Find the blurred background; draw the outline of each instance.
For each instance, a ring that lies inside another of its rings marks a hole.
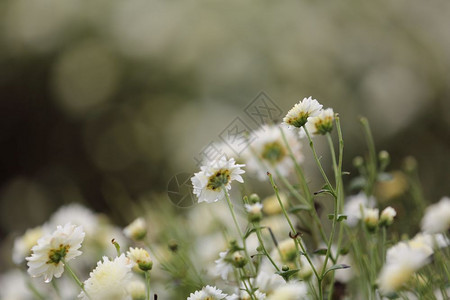
[[[112,215],[119,226],[128,222],[115,215],[114,197],[125,197],[129,202],[149,193],[165,194],[170,177],[178,173],[195,171],[195,156],[237,116],[245,117],[244,110],[262,90],[285,113],[298,101],[311,95],[327,107],[331,107],[341,115],[346,149],[344,170],[354,171],[352,157],[366,153],[365,143],[358,117],[365,116],[370,120],[378,150],[388,150],[392,158],[391,170],[401,168],[404,157],[412,154],[417,160],[425,197],[432,203],[449,194],[450,142],[450,1],[442,0],[426,5],[420,0],[377,1],[373,2],[349,1],[342,3],[299,1],[280,4],[269,1],[228,1],[224,3],[213,1],[166,1],[132,0],[65,1],[51,0],[3,0],[0,6],[0,240],[9,241],[29,227],[41,224],[62,204],[78,201],[98,211]]]

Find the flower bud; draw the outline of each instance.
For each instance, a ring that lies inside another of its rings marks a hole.
[[[245,204],[245,208],[248,214],[248,218],[249,222],[259,222],[262,218],[262,211],[263,205],[259,202],[254,204],[248,205],[250,204]]]
[[[138,265],[139,269],[143,271],[148,271],[152,269],[153,263],[148,252],[144,249],[140,248],[134,248],[130,247],[130,249],[127,253],[128,258]]]
[[[146,298],[146,287],[144,283],[140,281],[131,281],[127,286],[127,290],[132,300],[145,300]]]
[[[258,203],[260,202],[260,198],[256,193],[252,193],[249,197],[248,199],[251,205],[252,204]]]
[[[232,261],[233,265],[237,268],[242,268],[246,265],[247,261],[247,259],[238,252],[234,252],[232,255]]]
[[[364,219],[363,219],[366,226],[369,231],[372,232],[375,230],[378,225],[379,217],[379,210],[377,209],[365,208],[364,211]]]
[[[142,218],[138,218],[135,220],[130,224],[126,227],[124,229],[124,233],[127,237],[137,241],[141,240],[145,237],[147,233],[146,224],[145,220]]]
[[[395,209],[389,206],[390,207],[386,207],[382,212],[380,218],[380,226],[387,226],[385,227],[392,225],[394,217],[395,217],[397,213],[396,213]]]
[[[363,166],[364,162],[364,160],[361,156],[357,156],[353,159],[353,163],[354,167],[359,168],[359,167]]]

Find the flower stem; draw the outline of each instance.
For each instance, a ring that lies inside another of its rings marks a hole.
[[[267,251],[264,245],[264,243],[261,234],[261,230],[259,222],[258,224],[254,224],[255,230],[256,230],[256,234],[258,238],[260,245],[264,253],[269,260],[277,271],[281,271],[280,270],[270,255]]]
[[[146,271],[145,274],[146,290],[147,290],[146,294],[147,296],[147,300],[150,300],[150,276],[148,271]]]
[[[89,299],[92,299],[86,291],[84,287],[84,285],[77,276],[69,265],[69,264],[64,261],[64,259],[62,259],[64,266],[67,271],[71,276],[77,284],[82,290]]]

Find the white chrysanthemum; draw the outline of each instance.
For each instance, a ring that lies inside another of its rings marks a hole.
[[[204,287],[200,290],[190,294],[190,296],[186,299],[189,300],[221,300],[228,296],[220,290],[215,287],[211,286],[207,285],[209,286]]]
[[[80,247],[85,235],[81,226],[77,226],[69,223],[62,226],[57,226],[57,229],[51,234],[47,234],[38,240],[37,245],[33,246],[31,256],[26,258],[28,266],[28,273],[34,277],[44,276],[45,282],[50,282],[53,277],[59,278],[64,271],[64,265],[63,260],[67,262],[83,253],[78,250]]]
[[[294,106],[287,114],[282,121],[286,124],[292,126],[299,128],[306,124],[308,120],[308,117],[313,117],[318,116],[323,106],[316,100],[311,97],[305,98]]]
[[[364,214],[363,219],[366,226],[371,230],[377,227],[379,219],[379,209],[369,208],[364,208],[363,213]]]
[[[147,226],[145,220],[141,217],[140,217],[136,219],[126,227],[125,227],[123,231],[125,235],[126,236],[134,240],[141,240],[146,236],[147,232]]]
[[[226,300],[250,300],[254,299],[259,300],[265,300],[266,298],[266,294],[259,291],[260,290],[255,291],[253,299],[246,290],[242,290],[241,289],[240,294],[233,294],[227,297]]]
[[[5,300],[26,300],[33,299],[33,295],[27,286],[27,279],[30,278],[25,278],[25,274],[17,269],[15,269],[4,273],[0,275],[0,299]]]
[[[390,226],[393,222],[394,218],[397,214],[397,213],[394,208],[391,207],[391,206],[387,206],[381,213],[380,218],[380,224],[387,226]]]
[[[446,232],[450,227],[450,197],[443,197],[438,203],[431,205],[426,209],[425,214],[422,220],[421,227],[423,232],[430,233],[437,233]]]
[[[58,225],[65,224],[69,222],[75,225],[82,226],[88,237],[94,236],[99,225],[99,221],[97,216],[91,210],[80,204],[76,203],[71,203],[73,204],[66,205],[59,208],[50,218],[48,225],[50,228],[54,228]]]
[[[14,263],[21,264],[25,259],[25,258],[31,254],[31,249],[44,234],[44,229],[40,226],[27,230],[23,236],[16,238],[14,242],[13,251],[12,255]]]
[[[285,281],[283,280],[281,276],[278,275],[271,272],[260,271],[255,280],[255,282],[254,286],[257,286],[261,292],[267,294],[267,295],[271,293],[282,285],[283,285]],[[270,270],[272,270],[272,265]]]
[[[246,173],[240,168],[246,166],[242,164],[236,164],[234,158],[227,159],[224,155],[219,159],[211,162],[207,165],[201,167],[201,172],[195,173],[191,180],[193,187],[194,194],[198,197],[198,203],[203,202],[212,203],[220,200],[225,197],[225,189],[230,190],[231,188],[231,182],[235,180],[242,183],[243,180],[240,174]]]
[[[372,197],[368,198],[362,191],[358,194],[353,196],[348,197],[344,206],[344,214],[348,216],[346,221],[348,225],[352,227],[355,226],[362,217],[362,211],[366,208],[372,208],[375,204],[375,198]]]
[[[128,293],[130,296],[132,300],[145,300],[146,298],[146,286],[142,281],[136,280],[134,280],[129,282],[126,288]]]
[[[127,253],[127,257],[133,261],[142,271],[148,271],[152,269],[153,263],[152,259],[151,259],[149,254],[145,249],[141,248],[134,248],[130,247],[129,251]]]
[[[224,280],[228,280],[228,275],[233,272],[233,266],[229,260],[227,259],[228,253],[228,251],[224,251],[219,253],[220,258],[216,260],[215,261],[216,265],[215,272],[218,275]]]
[[[319,114],[316,116],[312,116],[308,118],[306,125],[306,129],[307,129],[309,133],[316,135],[324,135],[327,133],[332,131],[333,125],[334,116],[334,112],[332,108],[328,108],[324,110],[321,110]]]
[[[258,214],[261,213],[263,206],[261,203],[257,203],[253,204],[245,204],[245,208],[248,213]]]
[[[306,284],[302,282],[289,282],[285,284],[276,289],[272,294],[268,296],[267,300],[298,300],[307,299],[308,293],[308,289]]]
[[[386,256],[386,262],[381,271],[378,280],[379,288],[382,293],[389,293],[394,292],[401,288],[409,279],[411,275],[427,263],[430,255],[429,248],[425,247],[411,247],[407,242],[401,242],[388,249]]]
[[[259,129],[252,133],[250,139],[252,142],[249,147],[245,150],[243,154],[246,160],[249,172],[255,173],[260,180],[267,180],[267,172],[270,172],[275,178],[277,175],[277,171],[282,176],[288,176],[294,168],[294,163],[289,155],[289,152],[283,139],[281,131],[283,129],[278,125],[262,125]],[[284,134],[297,162],[301,163],[304,158],[301,150],[302,146],[297,136],[294,132],[288,130],[284,130]]]
[[[127,295],[127,288],[131,278],[131,269],[133,265],[132,261],[123,254],[113,260],[111,262],[107,256],[103,257],[103,261],[99,261],[96,268],[90,273],[90,278],[84,282],[84,286],[85,290],[92,299],[100,300],[117,299],[125,299]],[[85,293],[81,292],[78,297],[84,300],[88,300],[89,299]]]
[[[447,247],[450,245],[450,241],[442,234],[428,234],[418,233],[415,237],[407,242],[409,246],[413,247],[414,248],[418,248],[422,247],[425,249],[429,248],[428,249],[429,253],[433,253],[435,249],[437,249]]]

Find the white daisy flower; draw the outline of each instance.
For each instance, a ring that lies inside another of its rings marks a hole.
[[[260,291],[268,295],[284,284],[285,282],[282,278],[282,277],[278,275],[271,272],[260,271],[255,280],[255,286],[258,286]]]
[[[227,297],[226,300],[250,300],[254,299],[259,300],[265,300],[266,298],[266,294],[259,291],[260,290],[255,291],[253,299],[246,290],[242,290],[241,289],[240,294],[233,294]]]
[[[324,110],[321,110],[319,114],[316,116],[310,116],[307,121],[306,126],[307,129],[309,133],[316,135],[324,135],[329,132],[331,132],[333,127],[334,113],[332,108],[328,108]]]
[[[126,227],[125,227],[123,231],[125,235],[126,236],[131,239],[136,240],[141,240],[146,236],[147,232],[147,226],[145,221],[144,218],[140,217],[136,219]]]
[[[287,114],[282,121],[286,124],[292,126],[299,128],[303,126],[307,123],[309,117],[313,117],[318,116],[323,106],[316,100],[311,97],[305,98],[294,106]]]
[[[103,261],[99,261],[96,268],[90,273],[90,278],[84,282],[84,286],[85,290],[92,299],[100,300],[117,299],[126,299],[127,295],[127,288],[132,276],[131,271],[133,265],[132,261],[123,254],[113,260],[111,262],[107,256],[103,257]],[[89,300],[88,296],[82,291],[78,297],[84,300]]]
[[[130,295],[132,300],[145,300],[146,298],[146,286],[142,281],[138,280],[134,280],[130,282],[129,282],[126,289],[127,289],[128,294]]]
[[[255,203],[253,204],[246,204],[244,205],[246,210],[248,214],[248,220],[251,222],[255,222],[260,221],[262,217],[262,213],[263,205],[260,203]]]
[[[17,264],[21,264],[27,256],[31,255],[31,249],[44,234],[44,229],[40,226],[27,230],[24,235],[15,239],[12,254],[13,258],[13,262]]]
[[[298,300],[307,299],[308,295],[308,290],[307,285],[303,282],[289,282],[285,284],[276,289],[272,294],[268,296],[267,300]]]
[[[152,269],[153,263],[152,259],[151,259],[149,254],[145,249],[141,248],[134,248],[130,247],[129,251],[127,253],[127,257],[133,261],[142,271],[148,271]]]
[[[195,173],[191,180],[193,187],[194,193],[198,198],[198,203],[203,202],[212,203],[220,200],[225,197],[225,190],[231,190],[231,182],[235,180],[242,183],[243,180],[240,174],[242,174],[246,172],[240,168],[246,166],[242,164],[236,164],[233,158],[228,159],[223,156],[219,159],[211,162],[205,166],[201,166],[201,172]]]
[[[248,170],[256,174],[260,180],[267,180],[267,172],[269,172],[275,177],[277,176],[277,172],[282,176],[288,176],[294,168],[294,163],[289,155],[289,151],[283,139],[281,131],[283,129],[278,125],[264,125],[251,134],[250,140],[253,141],[243,154],[246,159]],[[301,163],[304,158],[301,150],[302,146],[297,136],[294,132],[285,129],[284,134],[297,162]]]
[[[347,224],[351,227],[355,226],[362,217],[362,211],[366,208],[372,208],[375,204],[375,197],[368,197],[361,191],[359,194],[348,197],[344,206],[344,214],[347,215],[347,221],[346,219]]]
[[[411,247],[407,242],[401,242],[388,249],[386,256],[386,262],[381,271],[378,279],[378,283],[380,290],[383,294],[395,292],[401,288],[410,278],[414,273],[423,266],[428,263],[430,255],[429,248],[425,247]]]
[[[369,230],[373,230],[378,226],[379,216],[379,209],[371,208],[364,208],[363,212],[364,216],[363,215],[363,220],[366,226]]]
[[[228,275],[233,272],[233,266],[230,261],[228,257],[228,251],[224,251],[219,253],[220,258],[216,260],[215,259],[216,267],[216,274],[221,276],[220,277],[224,280],[228,280]]]
[[[435,233],[446,232],[450,227],[450,197],[443,197],[439,202],[431,205],[426,209],[425,214],[422,220],[421,225],[422,231],[428,233]]]
[[[221,290],[216,288],[216,287],[207,285],[209,286],[207,286],[202,288],[202,290],[196,291],[193,293],[191,293],[187,300],[220,300],[225,299],[226,296],[227,298],[227,294],[223,293]]]
[[[83,253],[78,250],[80,247],[85,235],[81,226],[78,226],[68,223],[63,226],[57,226],[57,229],[51,234],[47,234],[38,240],[37,245],[33,246],[31,256],[26,258],[28,266],[28,273],[33,277],[44,276],[44,279],[47,283],[51,281],[53,277],[59,278],[64,271],[64,261],[67,262]]]
[[[25,300],[34,299],[33,295],[27,286],[27,280],[30,277],[23,275],[25,274],[18,269],[14,269],[0,275],[0,299],[7,300]]]

